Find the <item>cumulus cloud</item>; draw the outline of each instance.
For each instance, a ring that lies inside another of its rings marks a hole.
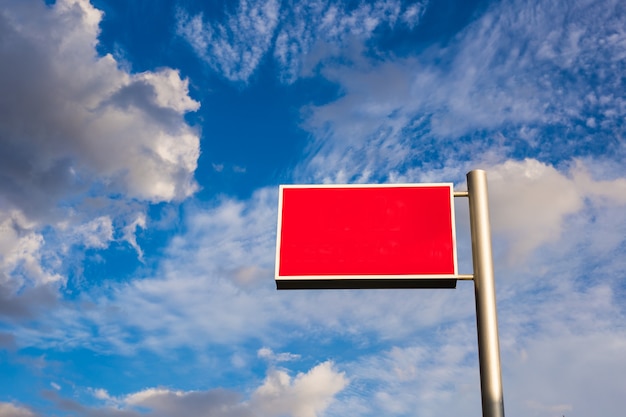
[[[195,392],[174,391],[163,388],[150,388],[139,392],[128,395],[123,399],[123,403],[128,406],[147,408],[152,416],[167,416],[176,415],[197,416],[212,415],[217,416],[240,417],[253,415],[245,405],[240,404],[240,397],[237,393],[224,390],[201,391]]]
[[[146,203],[180,200],[192,195],[197,188],[193,177],[199,155],[199,132],[184,121],[184,114],[199,109],[199,103],[189,96],[188,80],[182,78],[177,70],[167,68],[135,74],[123,70],[111,55],[99,56],[96,51],[102,14],[87,0],[58,0],[52,6],[36,0],[21,1],[7,0],[0,7],[0,61],[13,63],[0,68],[0,208],[0,283],[6,291],[14,292],[26,283],[32,286],[63,280],[59,274],[60,256],[71,243],[88,248],[106,248],[116,237],[116,226],[127,227],[122,237],[141,254],[131,231],[146,224],[140,220]]]
[[[0,402],[0,417],[36,417],[36,414],[35,414],[27,408],[15,405],[15,404],[3,402]]]
[[[0,29],[11,42],[3,42],[1,52],[3,61],[16,63],[2,68],[2,114],[0,135],[3,159],[2,168],[2,192],[5,202],[28,213],[49,210],[56,202],[88,187],[92,181],[99,182],[107,193],[122,193],[128,196],[153,201],[166,201],[187,196],[194,191],[193,173],[199,152],[198,134],[183,121],[183,113],[198,109],[199,104],[188,97],[188,81],[181,79],[177,71],[169,69],[139,74],[129,74],[118,68],[117,63],[110,55],[99,57],[95,51],[101,15],[87,0],[63,0],[50,7],[36,1],[22,2],[17,6],[3,8]]]
[[[16,290],[26,283],[31,283],[35,285],[61,281],[62,277],[43,266],[42,246],[44,242],[43,236],[36,229],[37,224],[28,220],[20,211],[14,210],[9,213],[1,213],[0,221],[0,286],[9,289]]]
[[[293,379],[286,370],[270,370],[262,385],[255,389],[250,398],[246,399],[238,392],[222,389],[187,391],[175,390],[159,387],[146,389],[118,397],[113,397],[104,389],[91,389],[93,396],[99,400],[104,401],[105,405],[98,407],[86,407],[72,400],[66,399],[55,392],[47,392],[48,399],[56,403],[63,410],[77,412],[86,417],[94,416],[127,417],[143,415],[153,417],[185,416],[194,417],[209,416],[220,417],[279,417],[287,415],[297,417],[322,417],[325,411],[331,404],[335,396],[345,388],[348,382],[344,373],[337,370],[332,362],[324,362],[314,367],[305,373],[299,373]],[[29,410],[7,403],[0,403],[0,416],[36,417]],[[6,415],[1,413],[6,410]]]
[[[57,301],[57,292],[60,286],[65,283],[65,278],[55,271],[55,265],[59,261],[44,248],[45,240],[43,236],[37,229],[37,223],[29,220],[17,209],[4,214],[0,209],[0,316],[15,320],[32,319],[38,311],[55,306]]]
[[[494,232],[506,234],[510,243],[509,258],[522,263],[531,251],[546,243],[559,241],[567,231],[565,227],[567,217],[579,212],[590,202],[602,206],[611,205],[619,207],[626,205],[626,178],[620,178],[613,180],[594,180],[582,161],[575,161],[568,173],[562,173],[553,167],[533,159],[527,159],[523,161],[509,161],[488,169],[492,225]]]
[[[295,417],[318,417],[329,405],[334,396],[347,385],[348,381],[344,374],[336,371],[331,362],[325,362],[302,374],[298,374],[293,380],[285,371],[275,370],[269,374],[263,384],[253,393],[252,403],[266,415],[271,416],[291,415]]]

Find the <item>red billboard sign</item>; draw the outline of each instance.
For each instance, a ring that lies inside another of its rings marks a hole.
[[[276,281],[278,289],[310,288],[455,288],[457,269],[454,219],[453,186],[446,184],[376,185],[296,185],[280,187],[276,269]]]

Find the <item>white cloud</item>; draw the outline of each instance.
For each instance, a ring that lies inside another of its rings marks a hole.
[[[522,275],[516,278],[500,280],[500,316],[501,342],[506,404],[526,415],[537,416],[545,415],[546,409],[569,406],[575,413],[593,413],[594,408],[610,413],[617,404],[614,400],[622,388],[617,376],[626,365],[626,358],[622,352],[626,339],[623,324],[624,312],[613,280],[623,280],[623,269],[619,262],[601,255],[600,263],[605,266],[604,271],[586,267],[595,262],[596,254],[580,251],[573,245],[566,249],[557,251],[561,256],[548,255],[550,259],[544,259],[544,254],[537,253],[528,260],[532,268],[501,268],[503,272],[509,269],[508,275]],[[562,246],[581,235],[577,229],[552,246]],[[604,234],[593,229],[599,225],[586,225],[584,235]],[[623,220],[616,226],[623,228]]]
[[[418,24],[426,10],[426,6],[423,4],[415,4],[408,7],[404,12],[400,18],[412,29]]]
[[[133,247],[137,253],[139,259],[143,262],[143,252],[140,246],[138,245],[136,235],[137,229],[146,229],[146,216],[143,212],[136,215],[134,220],[124,227],[124,234],[123,239],[129,243]]]
[[[178,17],[178,33],[190,43],[196,53],[212,67],[231,81],[247,81],[257,67],[270,46],[279,17],[280,3],[276,0],[264,1],[240,0],[235,14],[227,16],[225,24],[215,23],[204,23],[202,14],[191,17],[181,11]]]
[[[331,362],[324,362],[304,374],[298,374],[293,380],[285,371],[277,370],[271,371],[262,385],[253,394],[252,402],[255,408],[261,410],[265,415],[274,416],[291,415],[295,417],[318,417],[329,405],[334,396],[346,387],[348,381],[344,374],[336,371]]]
[[[258,350],[257,355],[258,357],[269,361],[276,362],[280,362],[291,361],[299,359],[300,355],[287,352],[279,353],[274,353],[272,349],[265,347]]]
[[[94,397],[101,400],[109,400],[112,398],[111,397],[107,391],[107,390],[100,388],[96,389],[94,389],[93,392]]]
[[[419,344],[400,347],[395,346],[385,351],[370,355],[364,355],[347,366],[353,384],[356,388],[346,394],[338,408],[339,414],[347,412],[352,408],[363,409],[362,415],[370,416],[377,415],[402,416],[411,415],[419,408],[421,416],[429,417],[445,414],[480,414],[480,395],[478,373],[475,360],[476,354],[475,335],[470,321],[462,320],[439,334],[425,335],[420,339],[414,339]]]
[[[178,71],[169,68],[165,68],[157,72],[145,72],[137,75],[137,80],[141,80],[152,86],[153,86],[155,95],[154,100],[159,107],[167,109],[171,109],[181,114],[191,111],[197,111],[200,107],[200,103],[192,99],[188,94],[188,85],[189,83],[187,79],[181,79]]]
[[[402,22],[412,29],[416,26],[425,8],[424,3],[411,4],[404,11],[402,2],[395,0],[379,0],[375,2],[361,2],[351,5],[342,2],[335,4],[325,0],[317,0],[302,2],[286,2],[270,1],[240,0],[236,12],[232,14],[227,13],[224,23],[206,21],[203,13],[192,17],[182,10],[178,15],[178,34],[190,44],[198,56],[229,80],[247,82],[268,53],[273,52],[273,57],[280,66],[280,78],[288,84],[303,76],[310,76],[318,64],[327,58],[347,53],[357,57],[362,43],[374,36],[375,30],[385,25],[394,26],[402,13]]]
[[[142,225],[140,218],[148,202],[164,202],[185,199],[198,188],[193,177],[199,155],[199,133],[185,122],[184,114],[198,109],[200,104],[189,96],[188,80],[182,78],[177,70],[167,68],[135,74],[123,70],[111,55],[99,56],[96,51],[102,14],[86,0],[58,0],[52,6],[36,0],[18,1],[8,0],[0,5],[0,38],[8,40],[0,48],[0,61],[14,63],[0,67],[0,180],[0,232],[2,285],[15,289],[25,284],[32,286],[62,280],[60,274],[61,257],[71,244],[103,249],[114,239],[117,225],[126,227],[125,238],[141,254],[130,228]]]
[[[0,402],[0,417],[37,417],[33,412],[26,408],[12,404],[13,403]]]
[[[113,226],[111,218],[108,216],[102,216],[83,224],[75,227],[73,231],[74,236],[87,248],[106,248],[113,239]]]
[[[80,323],[72,312],[60,313],[57,319],[67,323],[64,332],[74,334],[73,339],[79,343],[86,343],[97,349],[113,344],[118,350],[129,353],[140,346],[159,351],[184,343],[191,347],[201,347],[211,343],[231,343],[245,337],[263,337],[277,308],[269,301],[276,297],[272,279],[275,241],[277,190],[262,189],[256,192],[251,201],[245,202],[225,198],[214,207],[189,208],[186,226],[187,233],[174,237],[155,276],[122,284],[111,284],[111,290],[94,296],[99,308],[81,313]],[[103,327],[99,337],[85,327],[85,319]],[[135,339],[133,326],[142,329],[141,341]],[[55,343],[55,339],[49,335],[41,335],[45,343]]]
[[[295,2],[289,4],[284,9],[281,28],[278,32],[274,49],[274,57],[282,67],[281,78],[288,84],[303,76],[311,76],[318,65],[329,57],[338,56],[360,59],[359,54],[363,48],[360,44],[373,37],[376,29],[385,26],[394,27],[401,13],[408,18],[401,20],[411,28],[416,26],[421,16],[420,10],[425,9],[425,5],[421,3],[410,5],[403,11],[403,4],[399,1],[361,2],[349,7],[344,3],[334,3],[327,1]]]
[[[3,68],[1,86],[5,102],[0,137],[4,155],[11,155],[14,161],[2,161],[3,191],[9,202],[30,213],[34,210],[28,203],[40,207],[54,207],[57,200],[79,193],[91,181],[98,181],[108,193],[121,192],[128,196],[153,201],[165,201],[190,195],[196,188],[192,177],[199,153],[198,134],[183,121],[182,114],[198,108],[198,103],[188,97],[187,80],[181,80],[177,70],[165,69],[155,73],[129,74],[118,68],[115,60],[109,55],[98,57],[95,51],[100,13],[86,1],[61,0],[49,8],[37,1],[22,2],[21,6],[2,9],[3,32],[14,39],[1,50],[3,60],[22,64]],[[31,176],[23,175],[19,166],[31,166]],[[38,204],[45,192],[45,204]]]
[[[582,194],[573,182],[554,168],[534,160],[526,160],[522,162],[508,161],[489,170],[489,180],[491,212],[492,224],[494,232],[508,234],[513,245],[509,256],[517,258],[522,262],[530,252],[544,243],[558,241],[561,237],[565,217],[581,210],[584,203]]]
[[[304,125],[318,141],[310,148],[316,150],[308,165],[299,167],[298,175],[302,181],[357,182],[364,172],[373,173],[368,181],[387,181],[394,178],[413,180],[420,179],[421,173],[455,168],[453,181],[461,179],[471,160],[491,165],[523,155],[553,162],[572,154],[597,156],[601,154],[609,161],[623,160],[626,150],[620,138],[625,134],[621,119],[626,111],[622,97],[626,87],[621,77],[623,61],[616,62],[614,57],[626,54],[623,29],[626,17],[616,2],[556,2],[531,4],[527,2],[510,1],[494,4],[447,43],[445,47],[436,45],[404,58],[353,61],[347,64],[329,62],[321,68],[321,73],[340,86],[342,94],[336,101],[308,108]],[[603,119],[588,127],[587,120],[591,117]],[[549,48],[553,53],[544,56],[541,48]],[[564,21],[564,16],[572,16],[572,20]]]
[[[36,231],[37,224],[28,220],[20,211],[14,210],[8,213],[0,213],[0,288],[10,294],[17,293],[24,285],[33,286],[44,285],[63,281],[63,277],[43,265],[43,259],[42,247],[44,243],[44,237]]]
[[[242,395],[234,391],[222,389],[187,391],[177,390],[162,387],[150,388],[118,397],[111,397],[105,389],[93,389],[93,396],[105,402],[106,406],[89,408],[76,404],[72,410],[81,409],[82,415],[89,416],[131,416],[144,415],[155,417],[163,417],[176,415],[194,417],[210,415],[217,417],[280,417],[286,415],[297,417],[321,417],[336,395],[344,389],[348,382],[343,372],[337,371],[331,362],[324,362],[314,367],[305,373],[299,373],[293,380],[285,370],[270,370],[262,385],[255,389],[249,399],[244,399]],[[5,406],[10,411],[19,409],[7,403],[0,403],[0,407]],[[67,405],[70,401],[57,397],[53,398],[58,402]],[[25,416],[36,416],[33,414],[23,414]]]
[[[506,234],[510,243],[509,259],[516,259],[516,263],[524,262],[530,252],[544,244],[559,241],[566,232],[565,223],[567,218],[583,210],[586,202],[602,205],[626,206],[626,177],[613,180],[593,180],[582,161],[575,161],[567,174],[563,174],[552,167],[536,160],[527,159],[523,161],[509,161],[488,169],[492,226],[495,233]]]
[[[520,414],[539,417],[558,410],[587,414],[598,408],[605,414],[619,413],[623,388],[620,379],[626,363],[623,351],[626,341],[623,324],[624,314],[617,300],[606,286],[579,292],[571,287],[539,293],[537,280],[532,290],[527,292],[519,286],[519,280],[508,284],[502,272],[498,285],[515,294],[508,298],[499,300],[499,318],[505,411],[509,414]],[[343,366],[350,376],[352,388],[343,394],[335,409],[340,416],[351,410],[359,410],[359,415],[370,416],[378,415],[401,416],[411,415],[417,409],[425,417],[446,414],[480,414],[480,392],[477,345],[474,318],[459,318],[453,325],[440,327],[438,332],[407,339],[403,345],[360,357]],[[558,265],[542,278],[550,285],[564,285],[565,276],[554,276]],[[572,274],[573,268],[562,275]]]

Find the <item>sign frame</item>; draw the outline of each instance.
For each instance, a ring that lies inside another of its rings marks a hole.
[[[457,279],[465,279],[458,272],[457,247],[454,199],[455,194],[452,183],[401,183],[399,184],[307,184],[279,185],[278,220],[277,224],[276,247],[275,279],[277,289],[377,289],[390,288],[456,288]],[[449,198],[449,218],[451,230],[452,257],[453,273],[431,273],[423,274],[419,273],[393,274],[360,274],[280,275],[283,216],[283,208],[284,191],[290,189],[384,189],[396,188],[444,188],[448,190]]]

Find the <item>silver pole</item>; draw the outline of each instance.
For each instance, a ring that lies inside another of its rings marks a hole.
[[[494,274],[488,202],[487,180],[485,170],[472,170],[467,175],[467,181],[469,201],[473,261],[479,360],[483,417],[504,417],[504,410],[497,319]]]

